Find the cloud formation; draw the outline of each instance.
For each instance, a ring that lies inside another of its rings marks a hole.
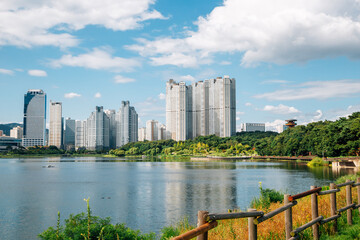
[[[114,72],[128,71],[132,71],[136,67],[140,66],[140,62],[134,59],[129,59],[118,57],[112,56],[112,49],[107,47],[100,48],[95,48],[90,52],[76,56],[70,54],[64,55],[59,59],[51,60],[50,63],[51,66],[59,68],[65,66],[77,67],[81,67],[98,70],[108,70]]]
[[[78,97],[81,97],[81,94],[76,93],[72,92],[68,93],[67,93],[63,96],[66,98],[70,99]]]
[[[95,93],[94,98],[101,98],[101,96],[102,96],[100,92],[96,92],[98,93]]]
[[[291,86],[287,86],[286,89],[278,90],[273,92],[260,94],[253,96],[259,98],[264,98],[270,100],[293,100],[316,99],[323,100],[331,98],[342,97],[348,97],[360,93],[360,80],[333,80],[331,81],[320,81],[306,82],[302,84]]]
[[[117,83],[126,83],[135,82],[136,80],[134,79],[125,77],[120,75],[116,75],[114,78],[114,82]]]
[[[277,105],[279,106],[266,105],[263,109],[264,111],[268,111],[277,114],[284,114],[282,115],[288,114],[299,113],[300,111],[294,107],[290,107],[282,104]]]
[[[211,62],[214,53],[230,53],[237,52],[241,53],[241,65],[250,66],[263,62],[279,64],[300,63],[315,59],[343,56],[354,59],[360,59],[360,2],[356,0],[334,0],[330,1],[316,0],[311,1],[295,0],[291,1],[285,0],[270,1],[256,0],[224,0],[223,5],[215,8],[205,17],[199,17],[196,23],[197,31],[188,31],[186,37],[182,38],[165,37],[154,40],[138,39],[138,43],[127,48],[137,51],[143,56],[148,56],[154,65],[164,65],[169,64],[184,67],[192,67]]]
[[[0,45],[11,45],[23,47],[28,47],[46,45],[55,46],[63,48],[77,45],[80,41],[70,33],[84,28],[89,25],[98,25],[116,31],[123,31],[138,28],[142,26],[142,22],[151,19],[164,19],[160,12],[149,8],[156,1],[152,0],[80,0],[76,1],[60,0],[38,0],[34,1],[20,0],[3,0],[0,4]]]
[[[12,75],[14,74],[14,71],[6,69],[4,69],[0,68],[0,72],[1,74]]]
[[[46,77],[47,75],[46,71],[34,69],[33,70],[29,70],[28,73],[30,76],[42,77]]]

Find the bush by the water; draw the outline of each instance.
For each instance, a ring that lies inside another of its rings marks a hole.
[[[105,218],[101,218],[96,216],[91,216],[88,198],[87,201],[87,213],[82,213],[75,215],[70,215],[68,219],[65,220],[65,226],[60,226],[60,214],[58,214],[58,222],[56,228],[50,227],[42,233],[38,235],[41,239],[48,240],[66,240],[70,239],[75,240],[121,240],[152,240],[156,239],[156,233],[143,234],[138,230],[133,230],[125,226],[125,224],[110,224],[111,220],[109,217]]]
[[[264,208],[269,208],[269,207],[271,203],[282,202],[284,194],[274,189],[263,188],[261,182],[259,184],[260,193],[260,197],[258,198],[254,198],[251,203],[251,206],[255,208],[263,207]]]
[[[307,166],[312,167],[324,166],[328,166],[329,164],[329,162],[324,160],[323,159],[319,157],[317,157],[313,158],[309,163],[308,161]]]

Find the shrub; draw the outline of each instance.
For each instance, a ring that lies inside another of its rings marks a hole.
[[[308,161],[307,166],[312,167],[324,166],[328,166],[329,164],[329,162],[328,161],[324,161],[323,159],[319,157],[317,157],[313,158],[309,163]]]
[[[254,198],[251,203],[251,206],[255,208],[263,207],[264,208],[269,208],[270,204],[273,203],[280,202],[280,204],[283,200],[283,193],[278,191],[274,189],[270,189],[266,188],[267,189],[262,188],[262,185],[260,181],[259,185],[260,193],[260,197],[258,198]]]

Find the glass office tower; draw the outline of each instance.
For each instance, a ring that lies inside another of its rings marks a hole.
[[[46,95],[43,90],[28,90],[27,94],[24,95],[24,115],[23,126],[24,124],[22,144],[24,147],[35,146],[44,146],[45,144],[46,115]]]

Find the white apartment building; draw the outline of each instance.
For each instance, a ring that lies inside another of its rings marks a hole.
[[[121,106],[117,114],[116,115],[116,147],[120,147],[130,142],[136,142],[138,139],[138,115],[136,112],[134,107],[130,106],[130,102],[128,101],[122,101]]]
[[[138,131],[138,141],[144,141],[146,138],[146,129],[144,126],[143,128],[139,128]]]
[[[256,131],[265,132],[265,123],[242,123],[241,126],[241,131],[244,132],[254,132]]]
[[[146,134],[145,139],[149,141],[157,141],[158,139],[158,121],[154,120],[148,120],[146,123]]]
[[[190,86],[186,86],[185,82],[176,83],[172,78],[166,83],[166,122],[167,130],[170,134],[170,138],[178,141],[196,137],[214,134],[221,137],[228,137],[234,135],[236,131],[236,82],[234,78],[230,79],[228,75],[223,78],[219,77],[215,79],[201,81],[194,83]]]
[[[87,121],[83,121],[77,120],[75,122],[75,147],[76,149],[81,148],[85,148],[86,146],[87,140],[87,136],[86,125]]]
[[[60,102],[54,102],[50,101],[50,107],[49,105],[50,113],[49,136],[49,143],[47,143],[51,146],[55,146],[59,149],[63,147],[63,128],[62,107],[62,103]]]
[[[87,120],[86,126],[87,128],[87,139],[86,148],[90,150],[99,150],[108,149],[109,147],[109,119],[105,113],[103,111],[103,107],[98,106],[94,109],[96,110],[90,114],[90,116]]]
[[[22,139],[23,135],[23,128],[19,126],[15,127],[10,130],[10,137],[18,139]]]
[[[115,110],[104,110],[104,112],[107,116],[109,119],[109,145],[111,149],[115,149],[116,147],[116,126],[117,128],[116,119],[116,114]]]

